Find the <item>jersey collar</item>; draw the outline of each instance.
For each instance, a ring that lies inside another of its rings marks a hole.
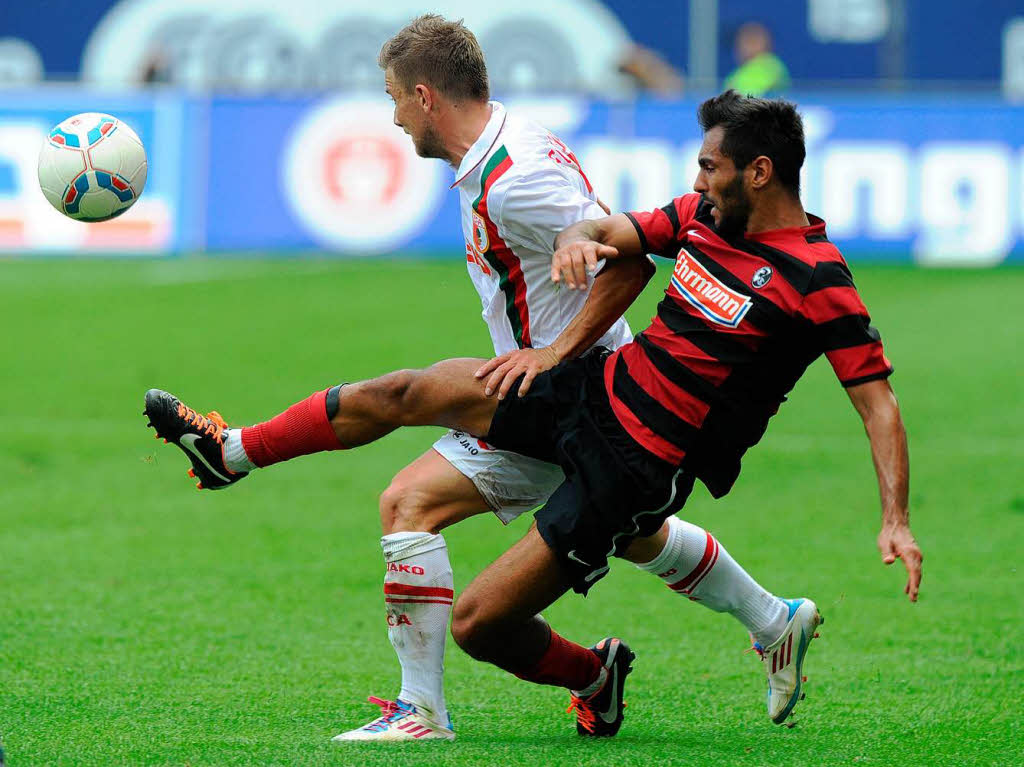
[[[469,176],[483,161],[488,155],[496,143],[507,118],[507,113],[502,104],[496,101],[490,101],[492,112],[489,120],[483,131],[465,155],[456,173],[456,179],[449,188],[453,189]]]

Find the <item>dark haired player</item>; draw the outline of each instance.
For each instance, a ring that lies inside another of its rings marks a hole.
[[[478,376],[479,360],[449,359],[424,370],[402,370],[368,381],[333,388],[278,415],[288,427],[260,433],[281,460],[324,450],[358,447],[403,426],[434,424],[482,435],[496,446],[562,465],[567,478],[538,513],[530,531],[470,584],[456,602],[451,632],[463,650],[528,680],[578,690],[588,678],[602,700],[575,694],[574,706],[604,720],[609,735],[619,728],[625,663],[595,664],[594,652],[560,638],[538,614],[571,588],[583,594],[608,571],[608,557],[625,555],[648,566],[681,594],[718,567],[721,550],[710,535],[696,568],[691,568],[694,544],[670,522],[698,479],[718,498],[726,494],[737,478],[743,453],[761,439],[769,420],[809,364],[824,352],[864,422],[879,482],[884,517],[877,542],[885,564],[902,558],[909,574],[905,592],[916,602],[921,575],[921,553],[909,528],[907,493],[909,473],[905,435],[897,402],[886,379],[892,371],[839,251],[826,239],[824,221],[806,215],[799,200],[798,176],[804,157],[803,130],[796,108],[786,102],[744,98],[729,92],[701,104],[700,121],[705,133],[695,190],[650,213],[635,213],[576,223],[557,237],[551,279],[582,290],[599,259],[639,259],[651,252],[676,259],[673,275],[653,325],[615,353],[593,352],[538,375],[527,393],[496,399],[487,395]],[[769,713],[775,722],[784,722],[801,694],[800,664],[820,619],[811,600],[789,601],[786,627],[774,642],[757,642],[769,675]],[[201,453],[203,463],[230,478],[222,453],[223,430],[164,392],[150,390],[146,410],[158,432]]]

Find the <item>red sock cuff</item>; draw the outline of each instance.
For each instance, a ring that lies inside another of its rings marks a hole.
[[[264,467],[303,455],[326,451],[342,449],[327,416],[325,403],[328,390],[320,391],[297,403],[268,421],[242,429],[242,445],[249,459],[259,467]]]
[[[539,684],[558,686],[573,690],[582,690],[592,684],[600,674],[601,664],[599,657],[593,651],[565,639],[552,629],[548,648],[533,667],[515,674],[519,678]]]

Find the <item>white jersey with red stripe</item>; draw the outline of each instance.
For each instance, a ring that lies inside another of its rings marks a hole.
[[[466,154],[458,170],[453,186],[459,189],[468,270],[482,301],[482,315],[489,328],[496,355],[524,347],[542,347],[551,344],[582,308],[588,294],[554,285],[549,278],[554,238],[562,229],[581,220],[606,216],[575,155],[563,142],[538,124],[511,115],[499,102],[491,102],[492,115],[485,129]],[[630,341],[633,336],[624,318],[620,318],[596,344],[614,349]]]

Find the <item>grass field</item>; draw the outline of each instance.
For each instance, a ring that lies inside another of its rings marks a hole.
[[[601,765],[1009,765],[1023,762],[1020,547],[1024,532],[1024,327],[1020,314],[1024,271],[933,272],[861,266],[854,272],[892,359],[911,446],[913,527],[926,555],[920,604],[904,597],[902,565],[884,569],[874,546],[878,515],[877,492],[863,427],[825,362],[814,364],[752,454],[734,491],[720,502],[696,491],[683,515],[711,529],[766,586],[785,596],[813,596],[828,620],[808,659],[809,683],[793,729],[775,727],[764,716],[762,671],[739,624],[677,597],[651,578],[620,562],[587,600],[570,595],[545,614],[563,634],[588,644],[611,632],[627,638],[638,655],[624,730],[614,741],[578,740],[563,691],[530,686],[448,647],[448,696],[459,738],[454,744],[339,747],[328,738],[373,716],[366,695],[395,695],[398,670],[385,634],[376,497],[397,469],[429,447],[436,430],[406,430],[360,451],[312,456],[253,477],[227,493],[197,493],[186,477],[183,456],[153,440],[141,414],[143,392],[157,385],[237,423],[263,419],[317,388],[447,356],[487,354],[487,339],[464,267],[454,262],[180,261],[166,262],[0,262],[0,731],[10,767],[54,765]],[[526,530],[526,519],[507,529],[483,515],[447,531],[458,589]],[[629,313],[636,330],[654,313],[655,287]]]

